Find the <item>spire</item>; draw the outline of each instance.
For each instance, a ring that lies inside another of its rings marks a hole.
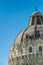
[[[38,7],[35,7],[35,11],[38,11],[37,8]]]

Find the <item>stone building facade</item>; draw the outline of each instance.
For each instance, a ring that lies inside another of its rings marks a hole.
[[[10,65],[43,65],[43,15],[38,11],[36,11],[33,13],[32,14],[30,17],[30,21],[28,22],[30,22],[28,27],[19,34],[15,40],[13,45],[11,46],[10,51],[8,63]]]

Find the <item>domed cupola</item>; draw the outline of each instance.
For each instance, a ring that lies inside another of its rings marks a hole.
[[[32,14],[30,18],[30,22],[29,20],[30,23],[28,27],[18,34],[15,40],[13,45],[11,47],[9,57],[8,64],[11,65],[43,65],[43,15],[39,12],[37,10],[33,13]]]
[[[28,25],[39,25],[43,24],[43,16],[40,12],[36,10],[37,11],[33,12],[30,18],[30,24]]]

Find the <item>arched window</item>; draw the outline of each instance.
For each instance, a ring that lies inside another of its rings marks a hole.
[[[24,56],[22,56],[22,59],[24,59]]]
[[[37,18],[37,23],[38,25],[42,23],[41,22],[40,19],[42,18],[38,17]]]
[[[40,34],[39,31],[40,30],[36,31],[36,38],[40,38]]]
[[[26,37],[26,41],[28,41],[28,37],[29,37],[27,33]]]
[[[17,60],[18,62],[18,58],[17,56]]]
[[[32,25],[35,25],[35,17],[32,17]]]
[[[32,47],[29,47],[29,52],[32,52]]]
[[[42,52],[42,46],[39,46],[39,51]]]

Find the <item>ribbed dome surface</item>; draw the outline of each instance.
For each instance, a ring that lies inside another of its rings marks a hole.
[[[16,39],[14,44],[16,44],[21,43],[21,39],[24,31],[22,31],[21,33],[20,31],[20,35],[19,33]]]
[[[43,16],[40,12],[36,11],[33,13],[32,14],[31,18],[30,16],[30,21],[29,25],[26,29],[19,33],[15,40],[13,45],[12,45],[10,49],[9,60],[8,61],[9,65],[43,65]]]

